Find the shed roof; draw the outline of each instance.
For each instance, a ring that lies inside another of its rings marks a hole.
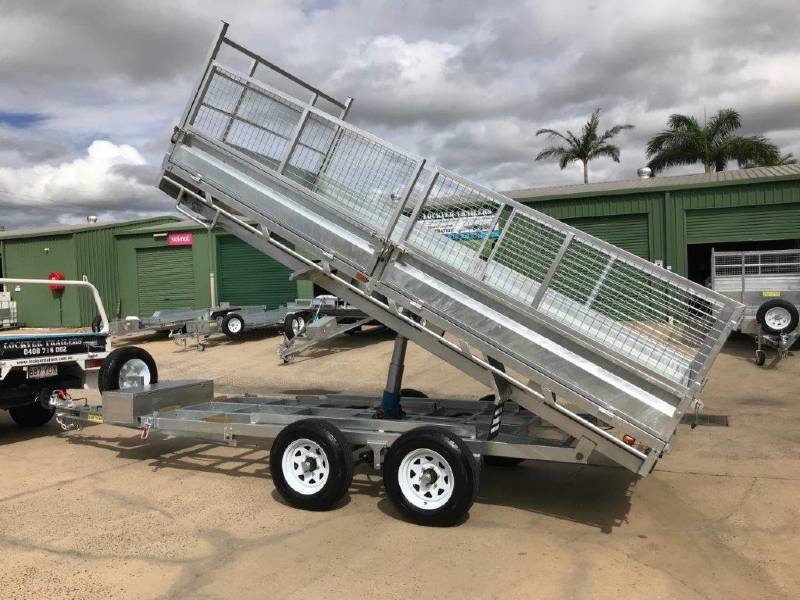
[[[154,233],[180,231],[190,230],[205,229],[204,227],[194,221],[176,219],[172,222],[156,224],[133,228],[118,232],[116,236],[129,235],[139,235],[147,233]]]
[[[627,180],[582,184],[539,187],[501,192],[514,199],[544,199],[573,196],[578,197],[607,195],[615,193],[658,191],[687,187],[704,187],[756,183],[772,179],[800,179],[800,164],[769,167],[758,167],[746,169],[735,169],[718,172],[653,177],[645,179],[640,178]]]
[[[5,240],[71,234],[91,230],[112,229],[161,224],[167,219],[178,220],[176,217],[169,215],[164,215],[157,217],[152,217],[132,220],[92,224],[86,223],[80,224],[64,225],[52,227],[26,228],[13,229],[0,232],[0,240]]]

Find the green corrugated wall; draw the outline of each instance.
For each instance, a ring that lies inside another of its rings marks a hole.
[[[655,261],[660,260],[678,274],[687,275],[687,244],[740,241],[793,240],[800,239],[800,178],[777,180],[717,183],[650,191],[624,190],[602,194],[547,197],[518,200],[554,217],[569,222],[590,233]],[[648,255],[634,249],[642,246],[640,238],[630,240],[631,219],[640,223],[646,217],[648,232]]]
[[[159,247],[155,248],[138,248],[136,254],[138,305],[141,316],[148,316],[159,310],[170,309],[190,309],[195,307],[193,252],[192,247]]]
[[[290,279],[291,271],[278,262],[233,235],[219,235],[217,239],[217,247],[218,297],[221,302],[228,302],[234,305],[265,305],[269,308],[276,308],[283,304],[294,300],[297,296],[297,283]]]
[[[57,234],[5,239],[0,241],[4,272],[8,277],[45,278],[52,272],[60,271],[69,279],[80,279],[84,276],[98,288],[109,317],[116,315],[119,301],[119,286],[117,250],[114,234],[125,230],[174,221],[175,217],[155,217],[155,218],[124,223],[114,226],[99,226],[95,229],[87,229]],[[97,313],[94,299],[88,291],[76,288],[68,288],[60,295],[54,294],[45,286],[31,286],[12,294],[18,305],[20,321],[31,327],[78,327],[90,325]]]
[[[78,275],[75,263],[74,240],[71,235],[44,236],[28,239],[5,240],[3,253],[4,269],[8,277],[44,279],[52,272],[60,272],[68,279],[75,279]],[[75,327],[81,325],[79,314],[79,296],[89,294],[84,290],[69,287],[60,293],[54,293],[45,285],[23,285],[20,292],[15,292],[11,285],[13,299],[17,302],[18,320],[29,327]]]

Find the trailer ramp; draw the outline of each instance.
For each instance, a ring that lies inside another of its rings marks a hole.
[[[174,133],[164,162],[160,188],[177,200],[178,211],[204,224],[222,227],[335,294],[495,390],[498,419],[505,401],[511,399],[593,450],[638,473],[646,475],[669,445],[681,418],[692,406],[722,345],[741,317],[742,305],[407,152],[345,121],[352,99],[339,100],[267,61],[229,38],[225,23],[214,41],[201,78]],[[305,97],[285,92],[286,83]]]

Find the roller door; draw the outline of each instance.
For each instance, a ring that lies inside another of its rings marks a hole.
[[[192,247],[168,247],[166,248],[145,248],[137,249],[137,277],[139,312],[140,316],[147,316],[158,310],[176,308],[195,308],[195,288],[192,251]]]
[[[275,308],[296,298],[296,282],[290,279],[291,271],[273,259],[233,236],[220,236],[217,241],[218,263],[218,294],[221,301],[237,305],[265,305],[270,308]]]
[[[686,210],[687,243],[691,244],[792,239],[800,238],[800,204],[776,204],[756,206],[703,210]]]
[[[570,219],[565,219],[564,222],[583,231],[648,260],[650,260],[648,219],[646,214],[630,214],[605,217],[589,217]]]

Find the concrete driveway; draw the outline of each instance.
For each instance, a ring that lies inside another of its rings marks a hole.
[[[53,424],[35,432],[18,429],[5,414],[0,415],[0,598],[242,599],[247,598],[610,598],[719,599],[796,598],[800,589],[800,394],[800,357],[790,358],[773,371],[761,370],[749,362],[753,346],[747,338],[733,338],[714,367],[704,397],[707,413],[729,415],[730,427],[681,427],[675,451],[660,462],[654,475],[638,481],[620,469],[531,463],[512,469],[484,468],[479,498],[464,525],[449,529],[420,528],[401,521],[383,493],[380,477],[362,467],[343,506],[329,513],[308,513],[287,507],[273,491],[264,450],[226,447],[156,437],[142,442],[135,431],[103,425],[64,434]],[[176,348],[171,342],[154,337],[139,340],[158,360],[162,378],[215,377],[218,392],[291,393],[337,391],[380,393],[392,343],[387,333],[367,331],[280,366],[276,353],[278,336],[212,344],[204,353]],[[483,387],[416,347],[410,347],[405,382],[432,395],[477,397],[486,393]]]

